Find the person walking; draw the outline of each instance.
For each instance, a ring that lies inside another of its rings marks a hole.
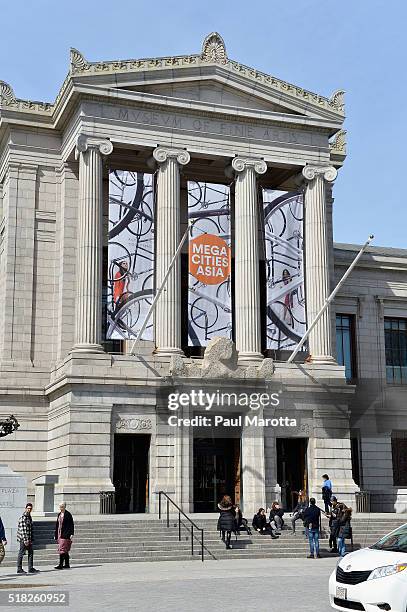
[[[252,521],[252,525],[255,530],[262,535],[266,535],[270,534],[272,539],[277,539],[271,524],[267,522],[266,513],[265,508],[259,508],[258,512],[254,516]]]
[[[319,540],[321,517],[321,512],[320,508],[316,506],[316,502],[315,498],[310,498],[310,506],[306,508],[303,515],[304,519],[304,525],[308,530],[308,535],[310,551],[308,558],[320,558],[319,549]]]
[[[59,563],[54,569],[70,569],[70,561],[69,554],[72,543],[72,538],[74,534],[74,523],[72,515],[69,511],[66,510],[66,503],[61,503],[59,507],[59,513],[57,517],[55,528],[55,539],[58,543]]]
[[[231,549],[232,547],[230,542],[231,540],[231,532],[235,530],[235,514],[230,496],[225,495],[222,499],[218,505],[219,512],[220,512],[217,529],[221,532],[221,536],[226,545],[226,549]]]
[[[3,560],[5,555],[5,551],[4,546],[7,545],[7,541],[6,537],[5,530],[1,517],[0,518],[0,564]]]
[[[331,498],[333,494],[333,487],[332,482],[329,478],[328,474],[325,474],[321,477],[323,478],[322,493],[322,497],[324,502],[325,508],[325,513],[328,513],[330,509],[331,503]]]
[[[28,558],[28,573],[34,574],[40,572],[33,567],[33,549],[34,533],[31,513],[33,507],[31,503],[27,503],[24,512],[18,521],[17,536],[17,541],[19,542],[20,546],[17,559],[17,574],[26,574],[22,567],[22,562],[25,552],[27,552]]]
[[[276,535],[280,535],[284,522],[283,518],[284,512],[279,503],[276,500],[272,505],[269,516],[269,521],[272,528],[275,531]]]
[[[343,558],[346,554],[346,546],[345,539],[352,539],[352,529],[351,525],[352,513],[352,508],[344,508],[342,513],[339,519],[339,526],[337,542],[337,546],[339,554]]]
[[[297,504],[293,510],[291,518],[292,531],[294,535],[296,532],[295,524],[297,520],[303,519],[303,514],[305,510],[308,506],[308,502],[307,497],[305,491],[299,490]]]

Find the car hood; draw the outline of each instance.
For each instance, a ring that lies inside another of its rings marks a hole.
[[[348,554],[342,559],[338,565],[345,571],[363,571],[372,570],[379,567],[401,563],[407,563],[407,553],[402,553],[365,548]]]

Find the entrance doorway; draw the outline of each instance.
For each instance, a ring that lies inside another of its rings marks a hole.
[[[277,438],[277,481],[281,488],[282,504],[283,508],[290,511],[296,506],[299,489],[308,491],[307,454],[308,439],[304,438]]]
[[[150,435],[140,434],[115,434],[114,439],[114,458],[113,483],[115,487],[116,513],[144,513],[148,511],[149,491],[149,461]]]
[[[216,512],[218,504],[223,495],[229,495],[234,503],[240,503],[241,485],[240,439],[232,438],[216,438],[212,439],[202,438],[195,438],[193,443],[194,463],[194,512]]]

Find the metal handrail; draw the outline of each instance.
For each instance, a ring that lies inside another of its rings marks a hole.
[[[169,505],[170,503],[177,509],[178,513],[178,538],[181,542],[181,513],[191,525],[191,555],[195,554],[194,553],[194,528],[201,533],[200,541],[201,549],[201,561],[204,562],[204,530],[196,525],[192,520],[164,491],[159,491],[159,519],[161,519],[162,512],[161,509],[161,495],[165,496],[166,500],[166,516],[167,529],[170,525],[169,512]]]

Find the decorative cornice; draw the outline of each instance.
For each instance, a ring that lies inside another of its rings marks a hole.
[[[235,157],[232,161],[232,167],[234,171],[238,173],[242,172],[248,168],[253,168],[257,174],[264,174],[267,170],[267,165],[265,161],[261,159],[241,157]]]
[[[227,55],[226,51],[225,44],[222,37],[216,32],[213,32],[204,39],[202,47],[201,58],[204,62],[216,63],[225,64],[227,61]]]
[[[189,163],[190,159],[190,155],[187,150],[183,149],[178,149],[163,147],[157,147],[153,152],[153,157],[159,164],[166,162],[168,158],[175,158],[177,162],[181,165],[185,165]]]
[[[83,72],[89,69],[89,64],[81,52],[74,48],[70,48],[70,74],[74,74],[77,72]]]
[[[345,92],[344,90],[336,90],[331,96],[329,100],[330,104],[335,108],[342,113],[344,113],[345,106],[345,102],[344,98]]]
[[[332,166],[317,166],[307,165],[303,168],[302,173],[303,177],[308,181],[312,181],[319,176],[326,180],[328,182],[333,182],[337,177],[337,170]]]
[[[76,157],[78,157],[80,153],[85,153],[90,147],[98,148],[102,155],[107,155],[111,154],[113,150],[113,146],[109,139],[103,139],[91,136],[85,134],[81,134],[77,137],[76,146]]]
[[[0,97],[0,106],[13,106],[19,111],[34,111],[48,115],[52,114],[71,82],[71,77],[86,74],[119,74],[143,72],[150,72],[172,68],[178,69],[203,66],[210,64],[218,64],[221,68],[265,87],[277,93],[280,97],[286,94],[308,105],[331,111],[344,116],[344,93],[342,89],[333,93],[331,98],[327,98],[232,60],[227,57],[224,41],[218,33],[214,32],[205,37],[201,54],[157,58],[135,59],[122,61],[88,62],[80,51],[74,48],[70,49],[70,70],[58,94],[54,104],[24,100],[13,98],[8,102],[10,93],[6,94],[7,98]],[[7,86],[11,92],[11,88]]]
[[[7,108],[20,111],[32,111],[50,114],[53,108],[52,104],[41,102],[17,99],[12,88],[7,82],[0,81],[0,108]]]
[[[1,80],[0,81],[0,106],[11,106],[16,104],[17,102],[14,92],[11,86],[7,83]]]
[[[332,154],[346,155],[346,134],[347,134],[346,130],[339,130],[334,136],[330,143],[330,149]]]

